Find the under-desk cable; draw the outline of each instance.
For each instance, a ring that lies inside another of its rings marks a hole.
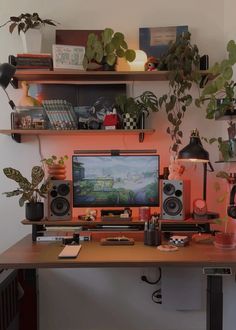
[[[160,283],[162,274],[161,269],[162,268],[158,267],[159,273],[159,275],[156,281],[152,281],[148,280],[146,276],[145,275],[141,276],[141,280],[151,285],[155,285],[159,283]],[[161,288],[160,288],[156,290],[152,293],[152,301],[158,304],[161,304],[162,302],[161,298],[162,298],[161,292]]]

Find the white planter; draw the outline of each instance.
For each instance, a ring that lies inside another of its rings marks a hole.
[[[26,53],[41,53],[42,38],[42,34],[40,29],[28,29],[25,33],[21,31],[20,34],[22,39],[23,45],[23,51]]]

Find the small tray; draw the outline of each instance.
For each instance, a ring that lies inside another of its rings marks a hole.
[[[108,246],[115,245],[134,245],[134,240],[132,238],[120,237],[109,237],[107,238],[102,238],[100,242],[101,245],[110,245]]]

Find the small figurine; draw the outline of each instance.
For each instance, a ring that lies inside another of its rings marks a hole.
[[[86,209],[85,220],[88,221],[92,221],[96,220],[97,212],[95,209]]]
[[[22,81],[21,85],[22,89],[22,95],[19,101],[19,106],[41,106],[42,104],[37,99],[32,97],[28,95],[29,88],[29,84],[25,81]]]
[[[149,57],[144,67],[145,67],[145,71],[156,71],[159,63],[158,62],[157,58],[153,57]]]
[[[169,173],[168,179],[171,180],[176,180],[180,179],[183,173],[184,173],[185,168],[182,164],[181,166],[178,161],[172,157],[170,158]]]
[[[112,112],[107,112],[104,118],[103,125],[105,129],[114,129],[118,128],[119,124],[119,118],[116,112],[116,111],[115,107]]]

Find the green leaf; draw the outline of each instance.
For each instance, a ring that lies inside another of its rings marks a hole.
[[[34,166],[32,169],[31,173],[32,183],[33,187],[35,187],[42,181],[44,177],[44,173],[43,169],[39,166]]]
[[[220,76],[215,80],[215,84],[218,91],[219,90],[223,88],[225,82],[225,78],[223,76]]]
[[[108,54],[106,58],[106,60],[107,64],[111,66],[115,64],[116,60],[116,58],[115,54],[111,53],[112,54]]]
[[[222,77],[226,80],[230,80],[232,78],[233,74],[233,70],[231,66],[227,66],[227,68],[226,66],[222,73]]]
[[[195,103],[196,107],[200,107],[199,108],[201,107],[201,103],[200,99],[195,99]]]
[[[131,62],[135,60],[136,56],[136,54],[134,50],[128,49],[127,49],[125,53],[125,57],[127,61]]]
[[[211,82],[213,83],[206,85],[207,86],[203,89],[202,93],[202,97],[203,96],[216,93],[217,91],[217,87],[215,82]]]

